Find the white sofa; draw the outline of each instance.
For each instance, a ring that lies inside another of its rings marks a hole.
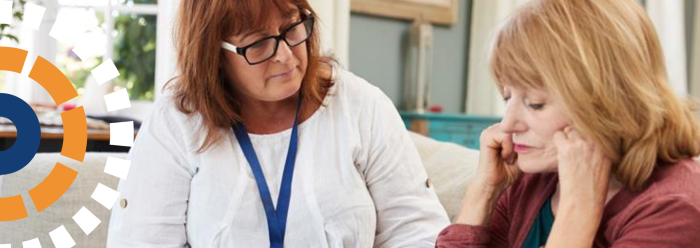
[[[83,163],[64,158],[58,154],[38,154],[30,164],[19,172],[6,176],[0,182],[0,196],[5,197],[21,194],[28,209],[29,217],[21,220],[9,222],[0,222],[0,244],[12,243],[12,247],[22,247],[22,242],[33,239],[38,238],[43,248],[54,246],[49,233],[63,225],[76,243],[76,247],[105,247],[110,211],[91,198],[98,184],[102,184],[116,190],[119,179],[103,172],[106,164],[107,157],[125,158],[126,154],[88,153]],[[416,145],[439,198],[452,220],[458,212],[467,181],[473,176],[478,159],[478,151],[470,150],[454,144],[436,141],[417,134],[411,134]],[[79,172],[78,176],[68,191],[53,205],[40,213],[37,212],[27,192],[42,181],[52,170],[57,161]],[[83,206],[98,217],[101,221],[97,228],[88,236],[79,227],[72,218]]]

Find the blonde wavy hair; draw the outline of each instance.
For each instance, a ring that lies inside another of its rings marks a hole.
[[[700,152],[700,132],[694,114],[694,105],[682,100],[670,89],[661,46],[655,30],[643,7],[634,0],[533,0],[516,11],[498,30],[493,41],[490,56],[490,69],[500,90],[504,85],[544,89],[561,105],[576,129],[601,147],[614,164],[613,175],[628,188],[634,190],[642,190],[656,166],[675,163],[682,159],[696,157]]]

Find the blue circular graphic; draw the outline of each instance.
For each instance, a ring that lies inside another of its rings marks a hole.
[[[11,94],[0,93],[0,106],[4,106],[0,110],[0,117],[4,117],[13,122],[17,130],[17,138],[13,146],[7,150],[0,152],[0,175],[7,175],[19,171],[31,162],[39,148],[41,133],[39,121],[32,108],[25,102],[21,99]]]

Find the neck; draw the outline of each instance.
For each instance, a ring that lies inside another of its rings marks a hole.
[[[292,128],[296,115],[299,95],[295,93],[292,97],[280,101],[272,102],[261,101],[245,97],[241,97],[241,116],[245,123],[247,132],[255,134],[270,134],[280,132]],[[299,125],[313,115],[321,106],[321,104],[308,101],[304,101],[300,107],[298,121]],[[332,67],[325,65],[319,68],[320,75],[324,78],[332,79]],[[328,92],[324,91],[324,95]]]
[[[243,118],[246,128],[249,133],[260,134],[269,134],[283,131],[292,127],[296,116],[298,101],[298,94],[294,94],[292,97],[279,101],[271,102],[256,100],[248,98],[244,98],[241,102],[241,117]]]

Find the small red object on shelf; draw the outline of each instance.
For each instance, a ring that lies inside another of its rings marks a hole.
[[[440,105],[434,105],[429,107],[429,112],[434,113],[441,113],[443,111],[443,107]]]
[[[62,105],[63,111],[68,111],[76,108],[76,104],[74,103],[65,103],[63,104]]]

